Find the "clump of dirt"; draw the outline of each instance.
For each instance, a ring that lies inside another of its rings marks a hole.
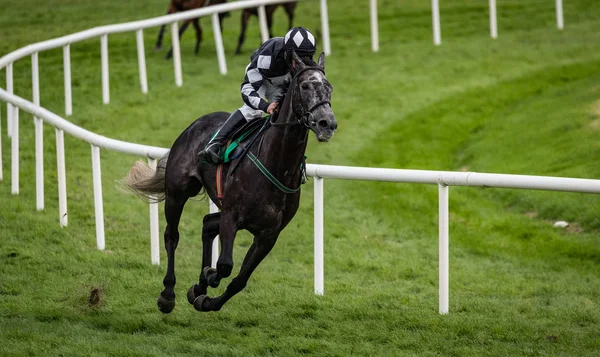
[[[88,305],[91,307],[97,307],[101,304],[102,300],[102,293],[101,289],[97,288],[93,288],[91,291],[88,301]]]

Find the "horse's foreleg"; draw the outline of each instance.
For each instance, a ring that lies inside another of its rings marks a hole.
[[[215,212],[217,213],[208,214],[203,218],[202,240],[203,244],[202,265],[198,284],[193,285],[188,291],[188,301],[192,304],[196,297],[207,293],[207,289],[209,285],[209,278],[216,274],[216,270],[210,268],[212,264],[212,246],[215,238],[219,233],[220,212]]]
[[[155,47],[156,52],[162,48],[162,43],[165,29],[166,25],[162,25],[160,29]],[[174,11],[170,6],[166,14],[170,14],[174,12]]]
[[[181,25],[179,29],[179,33],[178,37],[181,38],[183,33],[184,33],[188,26],[189,26],[190,20],[187,20]],[[170,59],[172,57],[172,53],[173,49],[172,46],[166,56],[166,59]]]
[[[254,244],[249,248],[239,273],[227,287],[225,292],[220,296],[213,298],[208,297],[204,295],[196,298],[193,305],[196,310],[201,311],[219,311],[226,302],[235,295],[244,289],[251,275],[256,268],[269,253],[272,249],[277,239],[278,234],[268,235],[270,236],[255,237]]]
[[[241,53],[241,48],[245,40],[245,37],[248,24],[249,18],[252,14],[248,11],[243,10],[241,17],[241,31],[238,39],[238,43],[235,54],[238,55]]]
[[[195,54],[197,55],[199,51],[200,45],[203,39],[202,36],[202,29],[199,24],[199,19],[197,18],[193,20],[193,25],[196,31],[196,39]]]
[[[167,271],[163,281],[164,289],[161,293],[157,301],[158,306],[160,311],[164,313],[169,313],[174,309],[175,303],[175,298],[174,287],[176,283],[176,279],[174,270],[175,262],[175,252],[178,244],[179,238],[178,226],[183,209],[188,198],[174,196],[167,193],[165,204],[165,213],[167,224],[164,235],[164,242],[168,260]]]

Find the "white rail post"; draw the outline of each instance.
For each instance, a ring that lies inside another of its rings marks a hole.
[[[13,63],[9,63],[6,67],[6,88],[8,93],[14,94],[13,83]],[[8,137],[12,137],[12,125],[13,127],[12,118],[12,111],[13,107],[11,103],[7,101],[7,129]]]
[[[150,227],[151,249],[151,263],[154,265],[159,265],[160,263],[159,231],[159,218],[158,203],[149,203],[150,223]],[[157,160],[153,158],[148,158],[148,164],[151,169],[156,170],[157,166]]]
[[[219,65],[220,72],[223,76],[227,74],[227,68],[226,63],[223,43],[222,36],[219,19],[219,15],[220,14],[216,13],[212,15],[212,24],[217,54]]]
[[[182,85],[182,70],[180,48],[178,24],[179,23],[175,22],[171,24],[172,49],[175,77],[176,86],[181,87]]]
[[[324,223],[324,213],[323,204],[324,200],[323,179],[324,178],[316,177],[314,179],[314,290],[316,295],[324,295]]]
[[[43,152],[43,120],[34,116],[35,134],[36,180],[36,209],[40,211],[44,210],[44,175]],[[38,52],[32,53],[32,91],[33,103],[38,106],[40,105],[39,74],[39,69]]]
[[[101,36],[101,60],[102,82],[102,93],[103,103],[107,105],[110,101],[109,84],[109,75],[108,52],[108,36],[109,35],[105,34]]]
[[[92,160],[93,182],[94,200],[95,214],[97,249],[101,250],[105,250],[105,236],[104,227],[103,206],[102,189],[100,155],[100,148],[91,144]]]
[[[327,0],[320,0],[321,19],[322,35],[323,47],[323,51],[328,57],[331,53],[329,26]]]
[[[370,0],[370,13],[371,31],[372,51],[377,53],[379,49],[378,28],[377,5],[377,0]]]
[[[441,43],[441,36],[440,21],[439,4],[439,0],[432,0],[432,10],[433,32],[433,41],[435,45],[440,45]]]
[[[66,186],[65,160],[64,145],[64,132],[60,129],[56,128],[56,140],[57,162],[58,189],[59,207],[59,217],[60,227],[66,227],[68,224],[67,205]]]
[[[216,268],[217,263],[219,256],[219,235],[217,235],[213,241],[212,250],[211,266],[212,268]],[[215,213],[219,211],[217,205],[211,200],[210,199],[209,208],[209,212],[211,213]]]
[[[68,44],[63,47],[63,56],[64,78],[65,104],[65,112],[66,116],[72,115],[72,99],[71,76],[70,51],[70,45]]]
[[[563,8],[562,0],[556,0],[556,12],[557,28],[561,30],[564,28]]]
[[[266,6],[262,5],[258,7],[258,15],[260,28],[262,43],[266,42],[269,38],[269,32],[266,19],[266,12],[265,7]]]
[[[449,310],[449,187],[441,183],[438,184],[439,198],[439,314],[448,314]]]
[[[491,38],[496,39],[498,35],[497,32],[497,19],[496,4],[496,0],[489,0],[489,6],[490,26],[490,32]]]
[[[141,90],[143,94],[147,94],[148,90],[147,78],[146,67],[145,54],[143,33],[143,29],[136,30],[136,38],[138,61],[139,72],[140,84]]]
[[[19,107],[13,107],[12,112],[13,117],[12,138],[11,142],[12,146],[11,151],[11,173],[12,181],[11,179],[12,194],[19,194]]]

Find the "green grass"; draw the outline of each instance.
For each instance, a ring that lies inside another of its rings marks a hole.
[[[35,212],[33,125],[30,115],[21,112],[21,195],[10,195],[10,140],[6,135],[6,105],[1,105],[4,179],[0,187],[0,356],[65,355],[154,355],[277,356],[293,355],[376,356],[596,356],[600,348],[600,199],[597,195],[457,187],[451,188],[450,315],[437,314],[437,191],[436,186],[329,180],[325,183],[325,297],[313,296],[312,180],[305,186],[300,210],[244,290],[217,313],[200,314],[185,302],[186,289],[197,280],[201,256],[201,220],[207,209],[205,200],[190,201],[184,210],[176,265],[178,305],[171,315],[162,315],[155,306],[166,264],[164,251],[160,266],[150,265],[148,205],[115,189],[114,181],[123,177],[137,158],[106,151],[101,152],[107,249],[103,253],[95,248],[90,146],[66,136],[69,228],[58,228],[54,127],[45,126],[45,212]],[[380,53],[371,54],[367,1],[329,0],[333,55],[327,59],[327,76],[335,88],[332,103],[340,128],[329,144],[309,140],[309,163],[439,170],[454,170],[592,178],[600,178],[600,123],[600,51],[600,11],[593,0],[565,1],[565,31],[557,31],[551,0],[498,1],[499,39],[490,40],[486,1],[450,0],[441,2],[442,47],[432,46],[430,4],[426,1],[380,1]],[[256,19],[252,21],[243,55],[233,57],[239,25],[239,11],[226,21],[224,35],[229,75],[219,76],[210,22],[203,19],[205,34],[200,56],[193,56],[193,30],[182,38],[183,88],[175,87],[172,64],[152,49],[158,29],[144,30],[150,93],[140,94],[134,33],[109,35],[111,105],[101,102],[99,39],[71,44],[74,114],[70,121],[108,137],[166,147],[196,116],[216,110],[232,110],[240,105],[239,86],[249,54],[260,40]],[[0,0],[0,51],[2,55],[25,45],[100,25],[141,19],[164,14],[166,0],[148,2]],[[40,52],[41,104],[63,116],[62,50]],[[31,64],[28,58],[14,64],[16,94],[31,99]],[[318,2],[307,1],[298,5],[296,24],[319,31]],[[252,238],[247,232],[238,234],[234,256],[238,268]],[[276,14],[275,33],[284,34],[287,21],[282,11]],[[100,289],[100,304],[89,307],[88,298],[92,289]],[[572,222],[567,231],[551,227],[556,219]]]

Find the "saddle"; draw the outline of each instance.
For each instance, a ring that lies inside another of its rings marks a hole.
[[[250,121],[235,131],[221,143],[220,155],[223,159],[223,164],[234,160],[240,158],[245,155],[256,140],[270,125],[270,120],[271,116],[267,116],[261,119],[257,119]]]

